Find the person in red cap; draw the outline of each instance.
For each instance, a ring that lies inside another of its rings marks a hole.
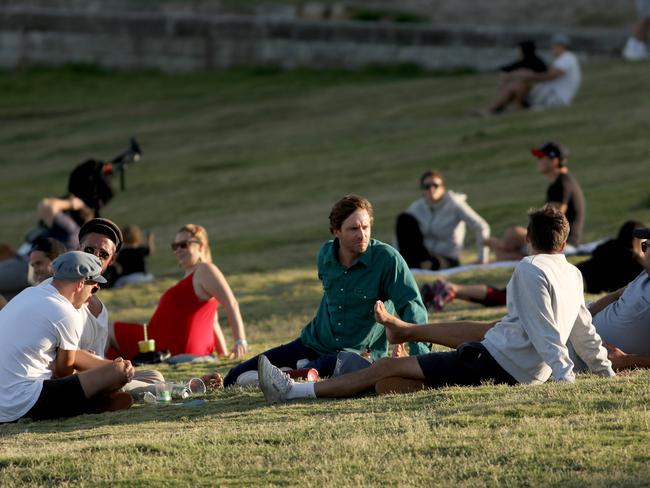
[[[545,202],[557,208],[564,213],[570,225],[570,232],[567,247],[567,251],[580,244],[586,211],[585,199],[581,188],[575,177],[571,174],[567,165],[568,151],[563,145],[553,142],[547,142],[539,147],[531,149],[531,153],[537,158],[538,172],[547,177],[551,183],[547,188]],[[497,261],[520,259],[528,254],[525,241],[526,231],[522,226],[514,226],[506,229],[503,239],[492,238],[488,241],[488,245],[495,254]]]

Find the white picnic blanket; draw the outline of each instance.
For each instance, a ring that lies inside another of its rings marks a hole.
[[[515,260],[509,261],[497,261],[484,264],[470,264],[438,270],[431,270],[412,268],[411,271],[415,276],[448,276],[460,273],[476,270],[484,270],[502,268],[514,268],[519,261]],[[586,255],[591,254],[595,248],[607,239],[602,239],[583,244],[577,247],[571,247],[565,251],[565,255],[569,256],[578,255]]]

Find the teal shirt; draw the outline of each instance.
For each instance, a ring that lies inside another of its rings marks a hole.
[[[427,313],[414,278],[402,256],[392,247],[372,238],[367,249],[348,269],[340,263],[337,256],[338,240],[328,241],[321,247],[318,257],[318,275],[323,285],[324,293],[316,315],[303,329],[300,338],[303,344],[322,354],[326,354],[344,350],[358,352],[369,350],[374,358],[386,356],[388,348],[384,327],[374,320],[374,305],[377,300],[383,300],[391,313],[397,313],[402,320],[412,323],[423,324],[427,323]],[[428,347],[422,343],[409,343],[410,355],[429,353]]]

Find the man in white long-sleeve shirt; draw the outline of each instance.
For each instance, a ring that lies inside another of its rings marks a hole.
[[[530,213],[527,236],[531,254],[518,264],[508,285],[508,314],[496,323],[466,322],[412,326],[387,313],[382,302],[378,301],[375,306],[376,319],[385,326],[387,339],[393,343],[412,341],[434,342],[458,348],[454,351],[433,353],[404,358],[383,358],[366,369],[317,383],[296,383],[260,356],[260,386],[268,402],[274,403],[295,398],[352,396],[374,387],[378,393],[415,391],[423,388],[450,385],[477,385],[486,381],[509,384],[536,384],[545,382],[551,375],[559,382],[575,382],[573,364],[568,353],[567,342],[571,342],[576,352],[594,373],[607,377],[615,376],[610,363],[584,303],[581,274],[562,254],[569,232],[569,225],[563,213],[549,205]],[[466,342],[468,338],[477,342]]]

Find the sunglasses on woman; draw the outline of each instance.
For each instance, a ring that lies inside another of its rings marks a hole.
[[[171,243],[171,247],[172,251],[176,251],[178,249],[185,249],[192,243],[201,243],[197,240],[191,239],[187,240],[181,241]]]
[[[428,190],[432,188],[438,189],[443,184],[440,182],[432,182],[428,183],[423,183],[420,187],[424,190]]]

